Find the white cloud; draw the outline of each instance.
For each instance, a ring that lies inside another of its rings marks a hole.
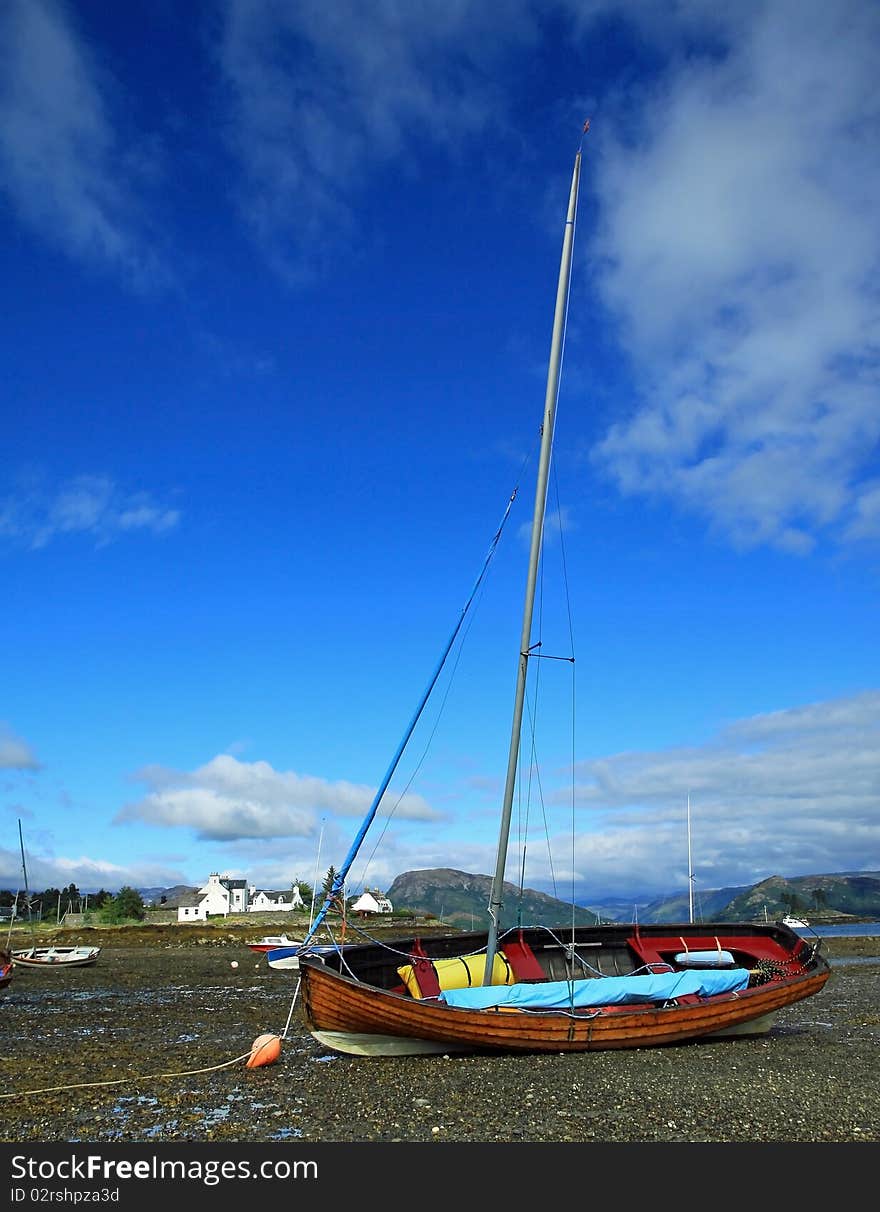
[[[801,555],[823,537],[845,542],[880,538],[876,467],[871,461],[880,433],[876,396],[880,318],[875,281],[880,252],[875,200],[880,189],[879,95],[880,9],[852,1],[830,5],[800,1],[750,5],[748,21],[737,8],[723,21],[712,6],[687,5],[678,32],[692,35],[702,13],[706,20],[704,53],[674,54],[654,86],[629,94],[594,124],[591,166],[602,207],[601,227],[591,250],[602,290],[641,382],[642,397],[627,420],[614,424],[594,451],[598,462],[626,494],[672,498],[682,509],[708,517],[740,547],[767,544]]]
[[[0,535],[22,542],[32,549],[40,549],[62,536],[75,534],[88,535],[100,546],[128,533],[142,531],[160,535],[177,527],[181,516],[179,510],[156,504],[148,493],[123,491],[107,476],[79,475],[52,489],[41,483],[31,482],[0,502]]]
[[[880,870],[880,692],[870,692],[735,721],[704,745],[616,754],[577,764],[574,811],[577,833],[572,842],[570,791],[554,793],[550,777],[544,779],[548,843],[542,818],[528,839],[525,884],[567,900],[571,892],[586,904],[609,895],[637,898],[687,889],[687,799],[691,801],[693,866],[696,891],[752,884],[775,874],[791,876]],[[243,763],[225,754],[188,773],[155,766],[138,773],[148,793],[116,814],[116,824],[135,822],[193,832],[198,843],[218,843],[225,853],[194,851],[181,869],[180,856],[121,864],[88,857],[29,856],[32,889],[74,883],[83,888],[203,883],[211,869],[241,873],[261,887],[286,887],[295,876],[311,882],[320,859],[319,881],[332,863],[338,870],[373,796],[371,788],[273,770],[267,762]],[[442,818],[417,794],[404,797],[387,831],[382,814],[361,846],[349,876],[349,886],[388,885],[403,871],[442,867],[489,875],[495,868],[495,836],[485,809],[467,798],[458,821]],[[0,849],[0,886],[15,889],[21,881],[18,854]],[[520,833],[515,823],[506,878],[518,883]],[[320,817],[322,849],[316,853]]]
[[[576,765],[578,818],[583,830],[576,843],[577,881],[581,887],[666,891],[686,885],[686,803],[691,797],[694,864],[702,889],[753,883],[774,874],[789,876],[880,869],[880,692],[869,693],[758,716],[732,724],[706,746],[620,754]],[[567,851],[557,839],[560,855]]]
[[[131,863],[125,865],[85,856],[74,858],[30,851],[27,856],[28,870],[28,885],[31,895],[38,895],[46,888],[64,889],[72,883],[82,891],[96,891],[100,889],[115,893],[121,887],[126,885],[137,888],[156,887],[168,887],[190,883],[177,867],[169,863],[153,862],[134,859]],[[21,860],[19,852],[0,848],[0,888],[14,892],[23,890]],[[43,906],[46,912],[55,911],[53,906]]]
[[[116,816],[116,822],[139,820],[160,826],[192,829],[200,839],[219,841],[260,838],[303,838],[315,835],[317,815],[324,813],[342,817],[365,816],[376,790],[342,781],[332,782],[320,778],[276,771],[268,762],[244,763],[229,755],[219,755],[193,772],[179,772],[160,767],[146,768],[135,777],[152,789],[142,800],[125,806]],[[400,820],[437,820],[440,816],[418,795],[405,795],[396,806],[395,815]]]

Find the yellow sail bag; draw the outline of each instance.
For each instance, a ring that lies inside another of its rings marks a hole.
[[[441,991],[482,985],[486,966],[486,954],[471,955],[430,961],[430,965],[436,977]],[[491,985],[512,985],[515,981],[512,969],[503,952],[497,952],[494,958]],[[427,995],[421,989],[412,963],[396,969],[409,992],[414,998],[421,998]]]

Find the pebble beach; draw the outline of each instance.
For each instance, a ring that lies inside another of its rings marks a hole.
[[[880,938],[825,939],[823,948],[833,974],[820,995],[782,1011],[769,1035],[653,1049],[569,1055],[354,1058],[327,1053],[306,1032],[295,997],[296,973],[274,971],[239,939],[220,938],[199,944],[105,945],[95,967],[57,971],[17,969],[12,984],[3,992],[0,1022],[0,1140],[7,1142],[420,1142],[425,1143],[630,1142],[877,1142],[880,1134]],[[283,1037],[280,1058],[262,1069],[245,1067],[253,1042],[264,1032]]]

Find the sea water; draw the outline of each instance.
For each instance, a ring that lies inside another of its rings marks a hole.
[[[841,937],[880,936],[880,921],[870,921],[872,922],[849,923],[842,923],[804,927],[796,929],[796,933],[808,937],[812,934],[822,937]]]
[[[841,923],[830,925],[821,925],[799,928],[794,931],[807,940],[817,937],[823,938],[844,937],[880,937],[880,921],[855,923]],[[836,957],[828,960],[832,967],[867,965],[876,964],[880,956],[854,956],[852,957]]]

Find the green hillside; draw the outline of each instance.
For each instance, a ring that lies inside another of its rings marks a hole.
[[[396,912],[411,911],[415,914],[435,916],[444,923],[466,930],[488,928],[487,908],[492,882],[490,876],[469,874],[452,869],[443,868],[408,872],[397,877],[387,892]],[[500,926],[505,929],[518,924],[557,926],[572,923],[572,909],[569,904],[534,890],[524,890],[522,897],[514,885],[505,882]],[[578,926],[595,924],[596,915],[589,910],[575,907],[574,921]]]
[[[813,922],[880,918],[880,872],[854,874],[830,874],[788,878],[773,876],[750,887],[698,890],[695,896],[694,920],[778,920],[789,913],[803,915]],[[398,876],[387,891],[396,911],[432,916],[460,929],[486,929],[488,922],[487,907],[492,883],[490,876],[471,874],[448,868],[409,871]],[[687,893],[677,893],[637,905],[621,901],[594,903],[593,910],[575,907],[574,924],[589,925],[598,920],[630,920],[633,916],[644,923],[688,921],[690,911]],[[504,929],[519,923],[555,926],[572,923],[571,904],[527,888],[521,896],[514,885],[505,883],[501,925]]]

